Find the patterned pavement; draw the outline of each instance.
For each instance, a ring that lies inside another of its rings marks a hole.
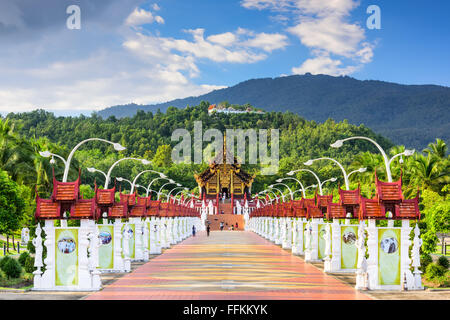
[[[322,271],[298,257],[251,232],[237,231],[213,231],[208,238],[205,232],[198,233],[196,237],[192,237],[174,246],[135,270],[131,273],[106,286],[101,291],[87,295],[86,300],[111,300],[116,299],[149,300],[257,300],[294,299],[323,300],[370,299],[370,297],[356,290],[349,285],[323,273]]]

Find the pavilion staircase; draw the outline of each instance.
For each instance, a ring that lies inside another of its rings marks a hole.
[[[244,215],[237,215],[233,214],[231,200],[229,199],[225,199],[225,202],[219,201],[219,207],[218,214],[214,215],[207,215],[207,219],[210,223],[210,230],[212,231],[216,230],[220,230],[220,223],[223,222],[224,224],[224,230],[228,230],[233,225],[235,230],[244,230]],[[238,228],[236,229],[236,223],[238,224]],[[220,213],[223,211],[223,214]]]

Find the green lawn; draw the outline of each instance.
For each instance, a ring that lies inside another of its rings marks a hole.
[[[13,250],[12,242],[10,239],[9,250],[9,254],[7,252],[7,255],[12,255],[18,254],[17,249],[18,242],[16,242],[16,250]],[[3,257],[4,255],[4,251],[3,249],[5,243],[6,245],[6,241],[2,240],[0,240],[0,257]],[[20,253],[27,251],[26,246],[20,245]]]
[[[442,255],[442,245],[437,245],[436,250],[434,253],[435,254]],[[450,256],[450,245],[447,244],[446,247],[446,255],[444,256]]]

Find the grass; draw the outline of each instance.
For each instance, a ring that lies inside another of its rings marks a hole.
[[[33,274],[23,273],[20,278],[7,279],[6,277],[4,278],[0,278],[0,288],[4,288],[9,289],[13,288],[18,289],[25,289],[32,286],[33,284]]]
[[[9,250],[9,254],[7,251],[7,255],[13,255],[18,254],[17,250],[16,250],[13,249],[12,243],[10,240]],[[4,249],[4,244],[6,244],[6,241],[2,240],[0,240],[0,257],[2,257],[4,256],[4,252],[3,247]],[[26,246],[20,245],[20,253],[27,251]],[[16,242],[16,249],[17,249],[17,244],[18,246],[19,242]]]
[[[442,245],[437,245],[436,248],[436,252],[435,250],[434,254],[441,255],[442,255]],[[450,256],[450,245],[446,245],[446,255],[444,256]]]

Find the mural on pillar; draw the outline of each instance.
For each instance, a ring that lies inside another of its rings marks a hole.
[[[128,224],[129,228],[129,232],[131,235],[131,237],[129,239],[129,257],[130,259],[134,259],[135,257],[135,224],[130,224],[130,223]],[[122,236],[124,233],[124,229],[125,225],[123,225],[122,228]],[[124,258],[123,251],[122,253],[122,258]]]
[[[100,246],[98,250],[99,258],[99,264],[98,268],[103,269],[113,269],[114,265],[113,255],[114,245],[114,241],[113,237],[114,233],[114,227],[111,225],[98,225],[99,235]]]
[[[302,231],[303,233],[303,239],[302,243],[303,241],[302,247],[303,245],[303,252],[307,251],[306,250],[305,232],[306,230],[306,224],[305,222],[301,222],[300,225],[300,230],[304,230]]]
[[[325,253],[326,241],[324,235],[325,237],[326,229],[326,224],[319,224],[318,227],[318,259],[322,259],[325,258]]]
[[[378,255],[379,285],[401,285],[400,258],[400,235],[401,229],[386,228],[378,229],[378,238],[379,242],[378,251]]]
[[[357,237],[358,231],[358,226],[347,226],[343,225],[341,228],[341,269],[357,269],[358,254],[358,250],[356,246]]]
[[[55,231],[55,244],[56,248],[55,261],[56,265],[55,274],[55,286],[74,286],[78,285],[78,229],[74,228],[57,228]]]

